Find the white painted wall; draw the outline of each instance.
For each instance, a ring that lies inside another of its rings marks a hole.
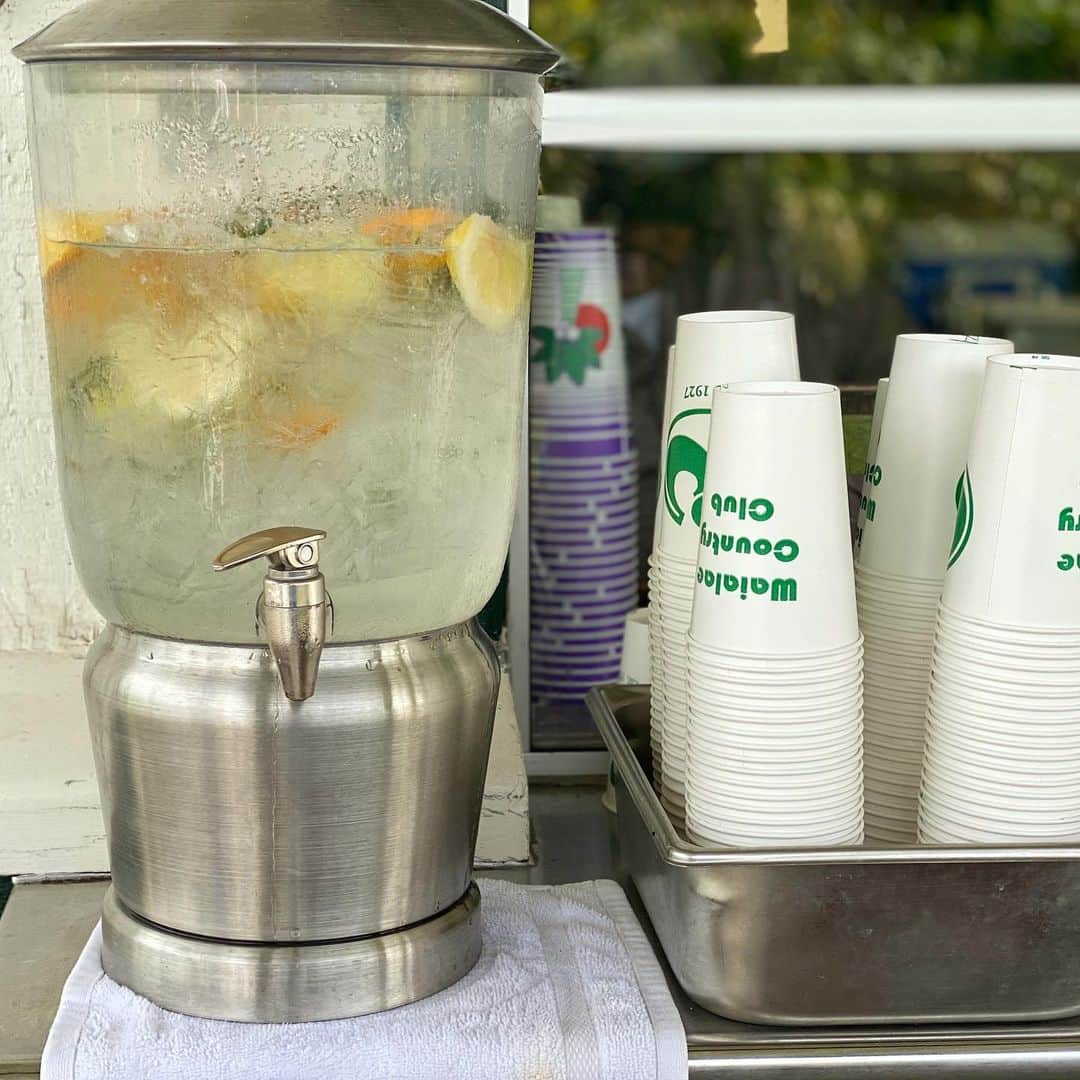
[[[56,480],[50,403],[26,133],[21,66],[10,54],[11,47],[77,4],[76,0],[0,0],[0,651],[31,649],[52,652],[83,652],[99,621],[79,587],[68,551]]]

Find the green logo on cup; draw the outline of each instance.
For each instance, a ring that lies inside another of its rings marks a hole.
[[[947,566],[952,567],[962,554],[969,542],[973,524],[973,495],[969,472],[966,468],[958,480],[955,492],[956,516],[953,539]]]
[[[555,326],[534,325],[531,329],[531,362],[544,365],[546,383],[553,383],[565,374],[577,385],[584,385],[588,369],[601,369],[601,356],[610,341],[610,322],[604,311],[596,305],[582,302],[585,277],[583,268],[562,268],[558,273],[560,292],[560,318]]]
[[[691,518],[695,525],[700,525],[706,465],[706,449],[692,436],[675,433],[680,424],[690,417],[711,414],[709,409],[695,409],[685,411],[674,418],[669,428],[664,483],[665,506],[670,517],[679,526],[686,518],[686,510],[679,504],[676,486],[678,476],[688,474],[695,478],[694,499],[691,509]]]

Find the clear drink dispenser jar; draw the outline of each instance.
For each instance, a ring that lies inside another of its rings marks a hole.
[[[94,0],[25,43],[41,259],[60,479],[72,554],[91,601],[110,622],[168,638],[237,643],[256,641],[252,603],[263,570],[255,565],[221,575],[210,571],[214,554],[243,534],[287,522],[325,529],[322,565],[335,606],[335,642],[395,637],[453,624],[475,614],[496,587],[507,549],[517,470],[539,147],[540,75],[556,58],[547,45],[480,1],[198,0],[163,5],[142,0]]]

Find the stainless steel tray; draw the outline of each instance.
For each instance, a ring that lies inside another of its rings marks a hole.
[[[1080,847],[875,847],[760,851],[700,848],[677,835],[650,784],[648,687],[608,686],[590,691],[587,704],[613,757],[620,866],[638,890],[676,978],[694,1001],[717,1014],[743,1022],[778,1025],[827,1025],[1048,1020],[1080,1014]]]

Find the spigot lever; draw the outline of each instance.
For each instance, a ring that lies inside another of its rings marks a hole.
[[[332,617],[332,603],[325,587],[325,580],[319,569],[319,544],[326,536],[324,531],[290,526],[256,532],[237,540],[218,555],[213,564],[214,571],[223,571],[265,557],[269,563],[257,607],[258,620],[266,634],[268,646],[278,668],[286,697],[293,701],[304,701],[314,693],[323,646],[327,635],[328,614]]]

